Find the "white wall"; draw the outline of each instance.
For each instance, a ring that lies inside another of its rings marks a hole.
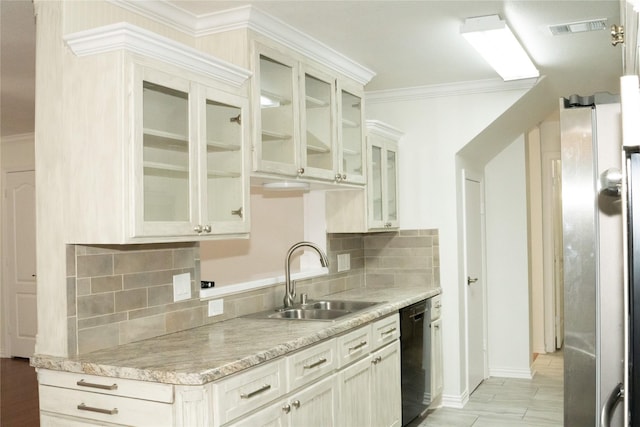
[[[487,164],[485,171],[485,213],[487,269],[486,273],[488,309],[488,355],[490,376],[500,376],[529,378],[531,374],[530,368],[531,354],[529,327],[529,282],[528,265],[527,202],[526,165],[524,136],[521,136]]]
[[[381,120],[403,131],[405,135],[400,142],[400,225],[401,229],[439,228],[440,258],[440,281],[442,289],[443,310],[444,393],[442,402],[448,406],[462,406],[468,397],[465,353],[466,347],[464,336],[465,327],[464,296],[464,277],[459,274],[459,240],[457,209],[457,178],[456,153],[521,97],[526,90],[510,90],[461,91],[426,93],[405,99],[388,94],[379,97],[366,96],[366,118]]]

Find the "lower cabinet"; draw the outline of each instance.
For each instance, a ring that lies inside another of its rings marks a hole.
[[[358,426],[401,426],[401,418],[400,343],[397,341],[371,354],[365,358],[342,370],[338,374],[338,378],[340,390],[340,413],[338,425],[345,427]]]
[[[338,418],[338,389],[335,374],[327,378],[305,388],[255,413],[236,422],[232,422],[229,426],[240,427],[293,426],[316,427],[323,427],[336,425]]]
[[[188,386],[165,384],[40,369],[38,369],[41,426],[182,426],[186,427],[259,426],[313,427],[338,426],[350,427],[361,426],[401,426],[401,416],[399,318],[396,314],[357,328],[335,338],[328,339],[288,355],[209,384]]]

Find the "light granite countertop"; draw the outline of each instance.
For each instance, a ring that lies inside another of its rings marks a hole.
[[[326,296],[327,299],[361,300],[384,303],[332,321],[304,321],[269,319],[255,319],[243,317],[102,350],[68,358],[53,357],[44,355],[35,355],[30,359],[33,367],[71,372],[172,384],[189,385],[202,385],[276,358],[370,322],[421,300],[435,296],[441,292],[440,288],[428,289],[421,287],[398,288],[370,289],[362,288]]]

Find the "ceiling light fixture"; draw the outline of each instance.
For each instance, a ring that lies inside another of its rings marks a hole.
[[[539,72],[534,65],[522,46],[518,41],[505,22],[497,15],[484,16],[466,19],[461,29],[461,33],[467,40],[483,57],[505,81],[539,77]]]

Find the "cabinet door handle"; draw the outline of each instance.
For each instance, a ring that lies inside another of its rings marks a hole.
[[[377,357],[372,360],[372,361],[373,364],[377,364],[381,362],[382,361],[382,357],[380,356]]]
[[[319,360],[311,364],[307,365],[303,365],[303,368],[306,369],[310,369],[321,365],[327,362],[327,359],[325,358],[320,358]]]
[[[342,175],[338,173],[338,174],[335,175],[335,180],[337,181],[341,181],[342,179]]]
[[[287,415],[291,410],[291,406],[289,404],[285,404],[282,408],[282,409]]]
[[[398,328],[394,327],[386,331],[384,331],[380,334],[382,335],[387,335],[393,333]]]
[[[233,123],[238,123],[236,124],[241,125],[241,114],[238,114],[238,116],[230,118],[230,122]]]
[[[270,389],[272,385],[266,384],[264,384],[264,385],[257,389],[248,393],[244,393],[240,394],[240,398],[243,399],[248,399],[256,395],[264,392]]]
[[[348,348],[348,351],[351,352],[351,351],[359,349],[364,346],[367,345],[367,341],[362,340],[359,344],[358,344],[352,347]]]
[[[87,406],[83,403],[80,404],[76,406],[78,410],[94,412],[110,415],[114,415],[118,414],[118,409],[116,408],[110,409],[106,409]]]
[[[76,383],[78,386],[96,388],[106,390],[117,390],[119,386],[115,383],[110,385],[106,385],[94,383],[85,382],[83,378]]]
[[[299,175],[303,175],[305,173],[305,169],[303,168],[299,168],[297,171],[297,172]]]
[[[207,233],[210,233],[212,229],[213,228],[209,225],[206,225],[203,227],[203,231]]]
[[[236,215],[240,217],[241,218],[243,218],[243,210],[242,206],[236,210],[232,210],[231,213],[232,215]]]
[[[200,233],[204,230],[203,229],[201,225],[196,225],[193,229],[196,233]]]

